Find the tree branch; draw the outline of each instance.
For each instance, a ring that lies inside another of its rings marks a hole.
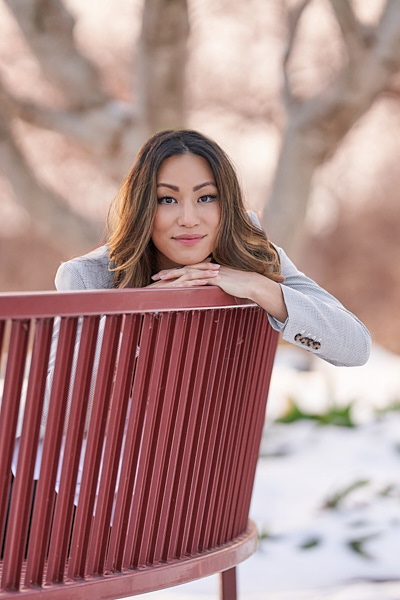
[[[380,21],[377,28],[377,37],[375,47],[375,53],[377,58],[390,74],[398,70],[400,61],[400,3],[396,0],[387,0],[385,7],[382,13]]]
[[[36,127],[56,132],[65,136],[89,150],[103,165],[115,180],[119,182],[125,175],[131,164],[132,159],[143,141],[143,135],[132,105],[121,101],[111,101],[104,105],[80,110],[72,110],[54,109],[17,97],[6,88],[0,77],[0,108],[8,113],[9,118],[18,118]]]
[[[388,0],[379,23],[374,29],[370,38],[375,43],[363,43],[354,33],[357,28],[352,12],[349,8],[347,1],[332,0],[332,5],[340,6],[341,28],[347,38],[347,45],[354,49],[349,61],[332,84],[315,96],[288,106],[287,125],[270,200],[263,217],[264,226],[270,228],[274,233],[274,240],[295,253],[305,214],[311,187],[312,177],[318,166],[331,157],[339,144],[357,121],[371,106],[377,97],[389,87],[393,74],[400,70],[400,2],[396,0]],[[345,25],[344,20],[346,13],[350,20],[350,25]]]
[[[136,124],[136,120],[131,105],[122,102],[114,101],[102,106],[84,110],[71,110],[55,109],[19,98],[6,89],[0,77],[0,104],[7,108],[11,115],[18,118],[39,128],[57,132],[81,144],[91,150],[96,150],[102,154],[110,153],[110,148],[115,145],[115,138]]]
[[[74,29],[74,20],[72,16],[67,10],[61,0],[8,0],[4,0],[16,19],[23,34],[31,49],[38,59],[45,76],[59,89],[70,106],[77,108],[107,103],[109,96],[103,89],[97,71],[89,60],[79,52],[76,47],[73,35]]]
[[[54,244],[66,251],[73,254],[87,250],[101,242],[101,229],[96,223],[76,214],[69,207],[59,196],[37,180],[13,136],[9,126],[7,117],[2,110],[0,116],[0,164],[21,204],[25,207],[31,217],[37,232],[46,239],[51,239]]]
[[[291,9],[287,8],[288,41],[283,60],[283,73],[284,77],[283,94],[283,98],[286,105],[292,104],[294,100],[291,90],[288,68],[289,63],[292,53],[296,37],[298,26],[302,15],[309,4],[311,0],[303,0],[298,5]]]
[[[349,51],[350,58],[353,52],[354,42],[358,47],[363,30],[361,23],[359,22],[349,1],[347,0],[329,0],[333,12],[336,18],[336,20],[341,30],[343,39]]]

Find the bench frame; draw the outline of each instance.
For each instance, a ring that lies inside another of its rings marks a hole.
[[[4,382],[0,418],[0,543],[3,547],[0,563],[0,598],[15,598],[19,591],[27,598],[59,599],[118,598],[162,589],[216,573],[221,573],[221,599],[236,599],[236,565],[250,556],[257,547],[257,530],[248,516],[272,367],[278,338],[263,310],[249,301],[229,296],[216,287],[157,290],[156,289],[0,294],[0,356]],[[33,480],[37,450],[43,444],[39,480]],[[17,435],[20,449],[13,479],[11,473]],[[55,353],[51,387],[48,376],[50,357]],[[47,414],[44,438],[40,436],[44,406]],[[73,502],[79,481],[80,489],[76,507]]]

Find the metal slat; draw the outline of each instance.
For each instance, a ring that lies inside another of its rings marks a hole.
[[[222,452],[220,478],[218,496],[219,500],[214,517],[215,523],[211,540],[212,546],[218,545],[224,542],[223,525],[230,513],[231,507],[231,500],[229,492],[232,481],[235,450],[240,442],[239,432],[240,428],[239,409],[240,401],[238,397],[241,393],[241,375],[245,367],[243,363],[243,350],[248,348],[252,330],[249,325],[250,315],[248,311],[240,311],[240,317],[237,335],[233,342],[229,364],[229,372],[230,386],[227,395],[226,425],[221,440],[221,446]]]
[[[179,313],[176,317],[175,334],[178,340],[175,345],[177,349],[173,381],[169,380],[173,386],[173,402],[168,442],[168,462],[165,466],[162,483],[163,492],[157,512],[157,518],[158,526],[154,533],[153,548],[154,546],[153,560],[157,563],[165,559],[164,548],[168,542],[170,527],[175,500],[174,491],[175,476],[178,465],[177,461],[183,429],[186,406],[186,394],[183,386],[188,345],[192,330],[192,313]]]
[[[204,318],[204,326],[200,343],[201,352],[198,358],[198,365],[194,387],[199,398],[199,407],[194,434],[194,441],[190,458],[189,469],[191,480],[187,483],[184,498],[185,511],[180,525],[179,540],[177,551],[178,556],[193,552],[192,541],[193,532],[191,528],[191,521],[195,519],[199,487],[205,484],[205,457],[208,446],[208,441],[206,434],[209,413],[211,408],[211,399],[209,383],[209,379],[215,373],[213,362],[215,355],[215,349],[220,347],[216,337],[220,316],[214,311],[209,311]]]
[[[265,404],[263,396],[257,394],[257,382],[262,364],[262,358],[265,353],[262,342],[264,334],[267,317],[260,308],[256,313],[253,323],[252,346],[245,351],[247,377],[241,393],[241,404],[243,412],[243,426],[240,444],[240,451],[235,454],[235,471],[234,484],[230,492],[232,509],[229,521],[225,525],[225,530],[224,534],[228,537],[233,535],[233,531],[239,532],[244,523],[243,506],[239,499],[243,496],[243,484],[248,470],[252,468],[254,457],[249,449],[254,436],[254,421],[253,417],[259,404]],[[258,448],[255,460],[258,461]]]
[[[274,331],[267,323],[265,318],[265,325],[266,329],[264,339],[264,346],[263,359],[257,382],[257,388],[256,395],[262,400],[256,405],[255,416],[255,432],[253,437],[250,441],[250,445],[249,456],[253,456],[253,467],[246,470],[247,476],[244,485],[248,487],[244,490],[243,508],[242,512],[243,518],[240,528],[245,527],[244,522],[249,512],[254,479],[262,433],[265,420],[265,412],[270,382],[271,374],[279,336],[278,332]]]
[[[192,316],[189,336],[190,344],[187,349],[187,353],[181,391],[185,404],[182,422],[178,426],[180,437],[175,459],[177,463],[171,496],[172,500],[171,507],[168,518],[167,533],[163,555],[165,561],[176,557],[179,543],[179,529],[176,525],[181,522],[184,506],[184,496],[182,492],[188,479],[193,474],[189,472],[189,459],[192,447],[195,443],[194,434],[199,402],[198,390],[194,389],[198,367],[199,349],[203,327],[203,315],[195,312]]]
[[[7,320],[2,317],[0,321],[0,375],[2,374],[3,364],[3,360],[5,357],[6,352],[4,347],[5,343]]]
[[[97,490],[101,458],[103,450],[104,437],[109,405],[111,387],[115,370],[115,362],[117,353],[122,316],[113,316],[106,317],[101,344],[101,348],[99,360],[95,374],[95,384],[88,428],[80,489],[71,544],[70,560],[68,566],[68,578],[84,577],[91,525],[93,520],[94,508]]]
[[[184,350],[182,330],[181,325],[182,315],[174,313],[174,327],[167,341],[166,352],[169,360],[164,363],[164,370],[161,385],[163,391],[159,401],[161,405],[161,411],[158,430],[155,434],[155,444],[153,461],[157,469],[157,477],[151,477],[149,490],[146,495],[147,501],[146,519],[143,524],[143,535],[140,553],[138,559],[138,564],[154,563],[160,561],[161,556],[156,554],[157,537],[154,533],[153,523],[160,523],[160,516],[164,500],[169,491],[166,487],[166,483],[170,466],[172,441],[171,433],[174,429],[174,418],[177,412],[176,393],[177,389],[182,356]]]
[[[208,509],[208,517],[203,525],[199,543],[201,549],[215,547],[216,539],[216,529],[217,525],[216,518],[219,511],[219,506],[224,470],[223,460],[224,454],[224,445],[228,429],[228,422],[226,410],[229,409],[229,395],[232,384],[231,367],[229,358],[231,355],[235,346],[243,317],[242,312],[235,310],[232,315],[232,325],[229,331],[229,337],[227,341],[221,369],[218,396],[221,403],[221,409],[219,412],[218,419],[215,424],[216,429],[215,438],[217,445],[214,454],[211,467],[212,483],[208,492],[206,502]]]
[[[253,314],[248,313],[250,323],[246,326],[246,336],[241,348],[237,378],[237,382],[234,389],[235,397],[234,401],[237,411],[234,417],[235,437],[236,441],[229,452],[230,460],[228,479],[225,495],[227,503],[229,501],[230,510],[225,512],[221,520],[220,531],[220,539],[228,539],[234,522],[238,518],[236,502],[237,495],[243,473],[242,469],[246,451],[246,440],[254,433],[249,429],[250,417],[252,412],[253,404],[248,395],[248,386],[254,379],[254,366],[257,360],[257,334],[260,330],[260,309],[252,309]]]
[[[191,441],[190,445],[186,442],[185,458],[186,466],[183,474],[185,483],[181,489],[182,506],[177,538],[177,544],[173,554],[179,557],[186,553],[187,537],[186,538],[185,526],[190,520],[190,514],[194,500],[191,492],[196,486],[199,477],[200,463],[197,459],[198,454],[202,453],[202,444],[201,433],[202,423],[206,417],[208,407],[203,394],[203,388],[202,384],[205,376],[206,369],[209,364],[209,356],[211,351],[209,338],[211,323],[209,314],[202,314],[202,328],[199,334],[197,345],[198,347],[198,354],[196,360],[196,367],[192,376],[193,380],[192,394],[188,399],[190,406],[191,425],[188,430],[188,435],[187,440]]]
[[[11,508],[8,521],[5,551],[6,560],[3,567],[3,578],[13,590],[19,588],[22,563],[27,539],[33,487],[33,478],[39,435],[47,372],[47,366],[49,357],[53,324],[53,319],[45,319],[39,321],[36,325],[28,383],[23,424],[19,446],[17,469],[13,485]]]
[[[212,465],[217,451],[216,447],[217,437],[217,426],[222,405],[220,390],[220,377],[222,370],[223,354],[220,347],[227,343],[225,333],[230,329],[229,325],[232,318],[233,310],[220,310],[215,312],[214,322],[217,326],[216,330],[211,333],[213,344],[213,352],[210,362],[208,374],[204,381],[205,388],[204,393],[205,398],[208,398],[209,410],[207,419],[204,423],[205,427],[203,453],[201,459],[201,472],[199,476],[196,489],[193,493],[195,500],[188,538],[187,553],[192,554],[200,551],[200,539],[203,520],[207,518],[209,507],[206,501],[207,496],[214,484]]]
[[[24,374],[28,345],[30,321],[24,320],[12,322],[3,391],[0,418],[0,511],[0,524],[1,540],[3,539],[5,522],[11,479],[11,469],[20,403],[20,398]],[[1,589],[14,589],[14,575],[6,568],[6,573],[2,572]]]
[[[84,317],[82,324],[79,341],[79,346],[75,351],[77,358],[76,367],[72,370],[73,382],[73,388],[69,398],[67,416],[66,433],[63,437],[64,443],[61,471],[61,481],[57,496],[50,542],[49,558],[45,580],[49,583],[63,581],[73,518],[74,502],[82,444],[90,393],[91,379],[99,321],[99,317]]]
[[[155,341],[155,347],[151,357],[151,369],[148,373],[149,377],[146,390],[147,403],[143,431],[136,472],[135,488],[132,500],[131,512],[128,533],[129,544],[127,544],[125,563],[134,568],[145,564],[148,549],[145,544],[148,537],[145,530],[154,507],[150,507],[149,498],[152,482],[155,486],[159,486],[161,477],[160,464],[155,463],[155,457],[158,440],[161,412],[163,407],[165,387],[165,370],[168,369],[170,357],[167,350],[171,331],[171,315],[158,315],[157,319],[159,324]]]
[[[127,414],[132,386],[141,322],[141,317],[137,315],[129,315],[124,318],[123,332],[115,377],[114,388],[111,403],[108,428],[105,443],[104,455],[95,514],[93,524],[88,555],[87,572],[93,574],[102,574],[104,570],[104,562],[106,556],[112,520],[112,514],[117,488],[117,479],[121,458]]]
[[[47,552],[55,494],[55,485],[65,419],[77,326],[77,318],[66,318],[61,320],[58,336],[57,347],[47,423],[43,444],[43,453],[33,512],[25,574],[25,585],[29,587],[42,584],[44,565]]]
[[[134,539],[129,538],[128,531],[132,500],[132,496],[135,484],[136,471],[140,452],[141,439],[146,409],[146,402],[145,391],[148,387],[151,364],[150,358],[153,353],[158,321],[154,319],[152,315],[144,315],[139,342],[139,352],[136,364],[134,381],[132,389],[132,402],[127,424],[126,439],[121,462],[120,483],[117,491],[115,503],[115,513],[110,535],[109,549],[105,565],[105,571],[121,571],[124,566],[129,566],[130,558],[130,551],[135,543]],[[125,559],[126,546],[128,546],[128,558]]]

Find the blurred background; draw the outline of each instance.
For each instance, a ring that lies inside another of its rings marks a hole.
[[[283,246],[298,266],[335,294],[369,326],[375,340],[394,352],[400,350],[400,218],[398,157],[400,149],[400,13],[399,3],[380,0],[349,1],[215,0],[98,0],[94,3],[75,0],[0,0],[0,291],[52,289],[55,270],[61,261],[90,250],[104,240],[106,210],[143,141],[156,130],[171,127],[195,127],[217,140],[231,156],[240,174],[249,207],[260,212],[270,239]]]
[[[297,439],[294,426],[318,422],[316,415],[324,415],[328,427],[357,427],[360,435],[383,420],[392,429],[380,429],[379,445],[385,441],[394,466],[387,496],[399,510],[400,490],[394,472],[398,468],[400,440],[393,428],[400,403],[400,205],[398,198],[400,183],[400,2],[396,0],[123,0],[84,2],[73,0],[0,0],[0,292],[54,289],[54,274],[60,262],[93,249],[106,240],[105,220],[108,206],[142,143],[156,130],[179,127],[196,128],[215,139],[231,156],[239,172],[249,208],[257,211],[271,240],[283,246],[295,263],[360,317],[373,334],[374,348],[369,366],[349,372],[308,361],[306,353],[280,348],[271,394],[270,419],[278,446],[264,451],[264,457],[293,456],[293,444],[285,455],[281,439]],[[354,479],[337,482],[345,497],[362,486],[352,484],[372,476],[359,476],[360,466],[353,468]],[[363,568],[350,572],[353,577],[367,578],[361,542],[350,547]],[[377,579],[400,578],[399,568],[391,567],[370,577]],[[275,535],[260,516],[259,523],[265,545]],[[256,513],[261,514],[273,492],[264,489]],[[292,422],[290,433],[276,433],[279,419]],[[341,577],[340,572],[321,582],[330,584]],[[311,535],[307,549],[319,547]],[[369,500],[374,507],[376,486]],[[392,516],[384,524],[392,529]],[[359,538],[368,541],[369,532]]]

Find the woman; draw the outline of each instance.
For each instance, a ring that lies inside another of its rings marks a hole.
[[[61,265],[56,276],[56,286],[59,291],[72,290],[137,287],[184,287],[216,285],[234,296],[249,298],[266,310],[272,327],[282,332],[283,339],[298,345],[336,365],[361,365],[368,359],[371,341],[369,333],[362,323],[332,296],[296,269],[283,250],[271,244],[262,230],[255,214],[246,212],[238,179],[228,157],[216,143],[193,131],[166,131],[157,134],[145,143],[111,207],[109,218],[109,243],[84,256],[76,258]],[[55,326],[40,438],[44,435],[47,417],[59,322]],[[34,478],[38,477],[43,443],[40,439]],[[11,471],[16,472],[19,442],[17,438]],[[76,504],[79,491],[83,462],[82,452],[76,489]],[[100,326],[100,339],[94,360],[98,360],[102,331]]]
[[[228,157],[216,143],[195,131],[161,131],[145,143],[111,207],[109,217],[110,242],[86,255],[61,264],[56,276],[56,288],[61,291],[70,290],[137,287],[184,287],[216,285],[231,295],[249,298],[267,311],[272,327],[282,333],[283,339],[308,350],[335,365],[354,366],[364,364],[369,357],[371,338],[365,326],[337,300],[298,270],[282,250],[271,244],[262,230],[255,214],[246,212],[238,179]]]

